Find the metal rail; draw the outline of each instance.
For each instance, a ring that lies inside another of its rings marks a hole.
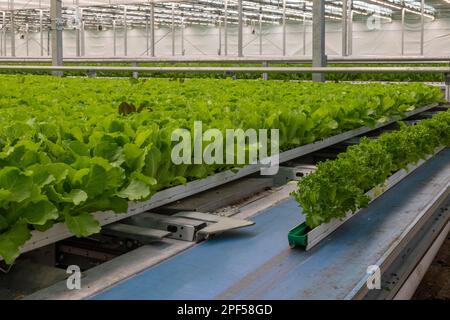
[[[419,73],[450,74],[450,67],[134,67],[120,66],[116,67],[100,66],[35,66],[13,65],[0,65],[0,70],[27,71],[85,71],[98,72],[96,71],[153,73],[166,72],[195,72],[199,73],[204,72],[206,73],[213,72],[223,73],[227,72],[234,73],[324,73],[322,74],[331,73]]]
[[[278,56],[253,56],[239,57],[235,56],[221,57],[157,57],[117,57],[68,57],[64,58],[64,62],[73,63],[102,63],[106,64],[113,63],[202,63],[293,63],[312,63],[312,58],[303,56],[292,56],[288,57]],[[432,57],[416,56],[351,56],[346,57],[336,56],[329,56],[326,60],[330,63],[365,63],[369,64],[374,63],[450,63],[450,56],[436,56]],[[0,62],[4,62],[11,63],[15,62],[26,63],[51,63],[51,57],[0,57]]]

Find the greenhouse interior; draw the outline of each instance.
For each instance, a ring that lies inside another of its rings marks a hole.
[[[450,300],[450,0],[441,0],[73,0],[0,0],[0,233],[0,300],[173,300],[173,316],[219,317],[225,315],[237,318],[251,315],[269,318],[284,309],[274,300]],[[242,301],[215,305],[216,300]],[[202,307],[186,301],[202,300]]]

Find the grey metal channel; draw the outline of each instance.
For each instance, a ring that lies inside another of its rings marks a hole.
[[[421,260],[450,219],[450,197],[447,192],[447,199],[442,199],[435,204],[430,210],[428,219],[423,225],[419,227],[415,236],[403,249],[391,265],[386,268],[382,275],[381,290],[371,290],[366,293],[363,299],[378,300],[393,299],[416,266]]]
[[[306,56],[293,56],[289,57],[281,56],[269,56],[223,57],[207,57],[203,56],[181,57],[166,56],[156,57],[144,57],[140,56],[134,57],[125,56],[105,57],[100,58],[96,57],[79,57],[69,56],[64,58],[64,62],[75,63],[168,63],[311,63],[313,58]],[[431,57],[417,56],[389,56],[328,56],[326,60],[330,63],[364,63],[366,64],[377,63],[446,63],[450,62],[450,56],[435,56]],[[48,63],[52,61],[51,58],[39,57],[0,57],[0,62],[32,63]]]
[[[409,245],[414,241],[415,237],[420,236],[422,231],[429,222],[433,220],[433,215],[441,208],[443,203],[450,196],[450,181],[447,182],[440,191],[417,216],[413,222],[409,226],[395,242],[391,246],[376,264],[380,269],[382,274],[387,274],[386,271],[394,264],[398,257],[402,257],[402,253],[408,250]],[[364,299],[369,292],[366,284],[369,276],[366,276],[355,286],[347,296],[346,299]],[[446,221],[448,221],[448,216],[446,213],[446,220],[442,219],[444,226]],[[416,199],[417,202],[420,199]]]

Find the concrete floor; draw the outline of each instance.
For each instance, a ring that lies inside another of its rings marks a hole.
[[[450,300],[450,233],[446,239],[435,258],[414,295],[412,299],[419,300],[427,300],[431,299]]]

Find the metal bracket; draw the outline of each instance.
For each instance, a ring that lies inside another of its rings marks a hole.
[[[150,228],[146,227],[132,225],[121,223],[116,223],[105,226],[101,229],[103,234],[115,236],[123,238],[137,240],[143,243],[148,243],[156,241],[170,235],[170,231],[164,231]]]
[[[56,18],[56,30],[59,31],[63,31],[64,27],[64,20],[61,18]]]
[[[136,79],[139,78],[139,72],[134,71],[132,74],[132,77]],[[132,65],[132,67],[139,67],[139,64],[137,62],[133,62]]]
[[[163,230],[170,232],[170,234],[166,237],[170,238],[187,241],[196,241],[196,232],[207,226],[207,223],[204,221],[195,220],[172,216],[158,214],[150,212],[146,212],[131,218],[128,222],[136,226],[141,226],[148,227],[156,229]]]
[[[143,229],[149,228],[163,230],[168,232],[163,236],[179,240],[190,241],[199,241],[204,239],[208,239],[211,235],[221,233],[230,230],[253,225],[254,222],[247,220],[243,220],[206,213],[191,211],[193,212],[179,212],[173,215],[165,215],[149,212],[143,213],[125,221],[133,226]]]
[[[445,73],[444,75],[445,87],[445,99],[446,101],[450,101],[450,75],[449,73]]]
[[[89,78],[93,78],[97,77],[97,73],[96,70],[88,70],[87,74]]]
[[[225,77],[229,77],[233,79],[234,80],[236,80],[237,79],[236,74],[230,71],[225,71]]]
[[[292,180],[297,181],[301,179],[305,176],[316,170],[317,168],[316,166],[312,165],[304,164],[306,165],[301,165],[293,167],[291,167],[281,166],[277,174],[274,178],[274,184],[277,186],[283,185]]]
[[[208,226],[198,231],[196,235],[196,240],[207,239],[212,235],[235,229],[250,226],[255,224],[253,221],[237,219],[235,218],[225,217],[213,214],[209,214],[200,212],[181,212],[174,215],[174,216],[179,217],[201,221],[207,222]]]

